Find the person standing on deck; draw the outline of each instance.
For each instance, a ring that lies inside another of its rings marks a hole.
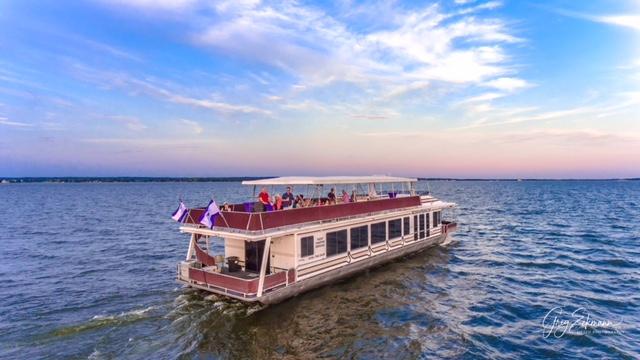
[[[292,208],[299,208],[304,207],[303,200],[303,198],[299,195],[297,195],[292,205]]]
[[[292,194],[292,190],[291,186],[289,186],[286,188],[286,192],[282,194],[282,201],[289,201],[289,205],[293,205],[295,198],[293,192]]]
[[[333,204],[337,203],[336,202],[336,198],[335,189],[333,188],[332,187],[330,191],[327,195],[328,199],[328,203]]]
[[[348,203],[350,202],[350,198],[348,193],[343,189],[342,192],[342,202],[344,203]]]
[[[274,210],[282,210],[283,208],[283,201],[281,196],[277,194],[276,194],[274,202]]]
[[[255,209],[258,211],[264,211],[267,207],[267,205],[271,205],[270,199],[270,195],[269,194],[266,187],[263,187],[260,192],[258,196],[258,201],[259,209]]]

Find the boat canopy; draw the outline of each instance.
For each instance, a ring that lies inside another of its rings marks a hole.
[[[322,177],[300,176],[290,176],[288,177],[281,177],[265,179],[244,181],[241,183],[244,185],[252,185],[256,186],[263,185],[267,186],[272,185],[317,185],[350,184],[362,184],[385,183],[409,183],[416,182],[417,178],[410,178],[386,176],[328,176]]]

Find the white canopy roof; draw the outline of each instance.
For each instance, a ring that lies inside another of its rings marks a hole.
[[[282,177],[266,179],[245,181],[242,182],[243,185],[320,185],[343,184],[382,183],[397,183],[416,182],[417,178],[409,178],[385,176],[331,176],[321,177],[299,176],[291,176],[289,177]]]

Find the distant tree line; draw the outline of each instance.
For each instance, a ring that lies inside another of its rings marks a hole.
[[[582,179],[578,178],[554,179],[548,179],[542,178],[538,179],[534,178],[524,178],[520,179],[510,178],[418,178],[418,180],[429,181],[623,181],[635,181],[640,180],[640,178],[620,178],[598,179]]]

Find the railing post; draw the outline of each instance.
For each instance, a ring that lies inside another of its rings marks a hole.
[[[266,271],[267,263],[269,259],[269,253],[271,240],[272,238],[271,237],[267,237],[265,241],[265,247],[264,247],[262,260],[259,279],[257,295],[258,298],[262,296],[263,290]]]

